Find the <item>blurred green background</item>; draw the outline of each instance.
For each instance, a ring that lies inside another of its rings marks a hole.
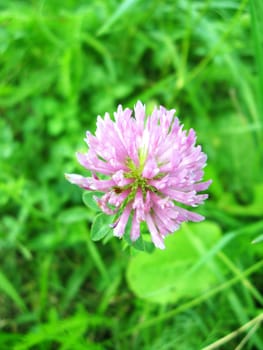
[[[263,243],[251,244],[253,240],[263,233],[262,127],[263,113],[263,61],[262,32],[263,4],[261,0],[126,0],[52,1],[0,0],[0,288],[0,350],[53,349],[103,349],[190,350],[202,349],[229,334],[230,338],[222,341],[222,349],[263,349],[263,339],[259,323],[262,319],[263,291]],[[64,180],[64,172],[86,173],[75,160],[75,151],[86,150],[83,140],[86,130],[95,131],[97,115],[115,111],[119,103],[131,108],[139,98],[150,109],[156,104],[175,109],[185,128],[194,127],[208,159],[206,178],[213,178],[213,183],[209,190],[210,199],[197,211],[208,217],[204,223],[185,226],[166,243],[167,251],[150,254],[125,250],[121,241],[114,239],[106,244],[90,240],[90,230],[95,213],[84,206],[80,189]],[[231,333],[243,325],[247,325],[239,335]],[[214,344],[209,349],[219,348]]]

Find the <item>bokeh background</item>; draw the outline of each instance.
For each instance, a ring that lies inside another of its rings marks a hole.
[[[66,349],[79,350],[116,349],[177,350],[216,349],[221,338],[222,349],[263,349],[262,325],[263,283],[263,242],[251,243],[263,234],[262,128],[263,112],[263,64],[262,31],[263,2],[259,0],[122,0],[63,0],[0,0],[0,289],[0,350]],[[75,152],[87,150],[83,140],[86,130],[95,131],[97,115],[115,111],[118,104],[132,108],[138,99],[145,103],[150,112],[155,104],[175,109],[185,128],[194,127],[204,150],[209,156],[205,179],[213,178],[213,183],[209,190],[210,199],[198,211],[208,218],[203,224],[186,225],[166,242],[166,251],[149,253],[126,249],[124,243],[116,239],[105,242],[93,242],[89,235],[96,213],[83,204],[82,191],[65,180],[64,173],[77,172],[86,175],[75,159]],[[240,333],[231,333],[245,325]]]

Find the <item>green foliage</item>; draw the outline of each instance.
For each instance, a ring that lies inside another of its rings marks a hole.
[[[98,197],[98,199],[101,195],[101,193],[100,192],[92,191],[85,191],[82,196],[84,204],[89,208],[95,212],[99,210],[99,208],[96,202],[95,198]]]
[[[198,263],[207,250],[211,250],[213,246],[220,238],[221,233],[219,228],[216,224],[207,221],[206,223],[184,225],[180,231],[171,236],[166,239],[167,249],[164,251],[155,251],[150,255],[141,254],[135,255],[129,264],[127,271],[127,278],[129,285],[135,294],[147,300],[163,304],[171,302],[177,302],[182,298],[191,298],[196,296],[207,290],[217,282],[220,275],[220,267],[218,262],[213,259],[207,259],[205,263],[195,268]],[[143,269],[144,273],[140,273]]]
[[[221,345],[224,349],[263,349],[263,342],[260,337],[258,315],[262,314],[263,301],[262,292],[263,173],[262,100],[263,73],[262,64],[262,0],[207,1],[189,0],[107,0],[73,1],[7,0],[0,3],[0,236],[0,349],[50,350],[55,349],[160,349],[193,350],[202,348],[229,334],[230,338]],[[102,216],[96,217],[99,209],[91,194],[83,193],[65,180],[64,173],[86,173],[78,165],[73,153],[88,149],[83,140],[86,130],[94,131],[97,115],[115,111],[118,103],[131,107],[139,98],[150,107],[158,103],[177,110],[178,115],[187,128],[194,127],[208,157],[206,179],[213,178],[209,200],[200,210],[207,218],[206,222],[184,227],[166,240],[167,251],[153,251],[147,231],[129,250],[125,249],[130,241],[128,235],[121,241],[107,233],[109,223],[101,225]],[[170,284],[180,289],[180,293],[159,293],[157,299],[146,294],[166,287]],[[230,333],[250,321],[255,320],[245,332]],[[106,233],[101,243],[92,241],[102,237]]]
[[[259,243],[263,241],[263,234],[260,235],[254,239],[252,243]]]
[[[112,217],[107,215],[103,213],[99,213],[94,219],[94,221],[91,227],[91,237],[93,241],[97,241],[102,239],[103,238],[112,231],[112,227],[111,229],[110,224],[112,224]]]
[[[0,272],[0,289],[10,297],[17,306],[18,307],[23,310],[27,309],[26,308],[22,298],[19,295],[12,284],[3,273]]]

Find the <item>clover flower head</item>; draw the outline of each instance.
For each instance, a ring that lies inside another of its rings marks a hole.
[[[88,191],[100,191],[103,195],[96,199],[98,205],[104,213],[116,216],[112,225],[114,236],[123,237],[129,218],[131,218],[130,238],[133,242],[140,237],[140,223],[146,222],[152,241],[157,248],[164,249],[164,238],[178,229],[183,222],[190,221],[197,222],[203,220],[203,216],[183,208],[180,204],[192,207],[202,204],[209,195],[197,193],[207,189],[212,181],[202,181],[207,158],[206,154],[202,152],[200,145],[196,145],[196,135],[193,129],[186,133],[178,118],[174,116],[175,110],[168,110],[163,107],[155,108],[151,115],[147,116],[145,106],[139,101],[135,106],[133,111],[120,105],[112,120],[107,112],[103,118],[98,117],[95,135],[88,132],[85,140],[89,146],[86,154],[77,154],[78,162],[92,173],[90,177],[73,174],[66,174],[66,178],[71,182]]]

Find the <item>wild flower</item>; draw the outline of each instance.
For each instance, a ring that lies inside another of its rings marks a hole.
[[[207,156],[202,151],[200,145],[196,145],[196,135],[194,130],[190,129],[188,133],[184,130],[178,118],[174,116],[175,110],[168,110],[163,107],[155,108],[151,115],[147,116],[145,106],[139,100],[134,108],[134,116],[132,111],[119,105],[113,121],[107,112],[103,118],[98,117],[95,136],[88,131],[85,140],[88,145],[88,152],[83,154],[78,153],[77,157],[80,164],[90,171],[91,176],[87,177],[75,174],[66,174],[66,178],[71,182],[88,191],[102,191],[102,197],[94,197],[99,207],[104,213],[115,216],[112,226],[114,236],[120,237],[124,235],[129,218],[131,219],[130,238],[133,242],[140,237],[140,227],[142,222],[146,222],[153,244],[160,249],[165,249],[164,238],[178,229],[183,222],[190,221],[199,222],[205,217],[190,211],[179,205],[194,207],[202,203],[209,195],[197,193],[209,187],[211,181],[201,182],[204,174],[203,168],[206,164]]]

